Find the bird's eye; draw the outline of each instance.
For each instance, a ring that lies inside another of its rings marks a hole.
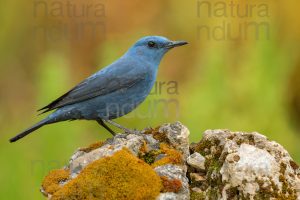
[[[149,41],[148,43],[148,47],[152,48],[156,46],[156,43],[152,41]]]

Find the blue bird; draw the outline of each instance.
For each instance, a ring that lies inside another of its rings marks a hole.
[[[161,60],[167,51],[175,47],[187,44],[185,41],[172,41],[164,37],[158,36],[148,36],[140,39],[120,58],[111,64],[87,78],[69,91],[38,111],[44,111],[40,114],[50,111],[55,110],[55,111],[39,122],[9,140],[14,142],[24,137],[30,133],[45,125],[68,120],[76,120],[83,119],[96,121],[113,135],[116,135],[104,122],[108,123],[128,132],[131,131],[111,120],[125,115],[135,109],[138,105],[142,103],[149,94],[156,80],[158,68]]]

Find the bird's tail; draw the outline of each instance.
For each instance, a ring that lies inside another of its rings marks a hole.
[[[9,140],[11,142],[15,142],[20,139],[24,137],[34,131],[45,125],[49,123],[49,118],[45,118],[47,119],[42,120],[31,127],[22,132]]]

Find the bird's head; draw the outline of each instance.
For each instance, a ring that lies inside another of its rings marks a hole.
[[[159,64],[162,58],[166,52],[175,47],[184,45],[189,43],[182,41],[172,41],[164,37],[160,36],[146,36],[137,41],[128,51],[127,53],[131,56],[135,56],[157,65]]]

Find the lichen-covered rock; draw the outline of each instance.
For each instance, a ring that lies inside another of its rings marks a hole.
[[[82,149],[79,149],[72,157],[68,168],[70,169],[72,177],[76,177],[78,173],[80,173],[82,169],[88,165],[89,164],[99,159],[104,157],[111,156],[116,152],[119,151],[125,147],[126,148],[130,150],[133,154],[137,156],[140,148],[143,143],[144,139],[142,138],[144,137],[139,134],[131,134],[127,135],[123,134],[119,134],[112,139],[114,140],[108,140],[102,144],[102,146],[91,151],[87,152],[82,151]]]
[[[179,122],[175,122],[177,123],[169,124],[164,124],[163,126],[159,127],[159,132],[164,133],[166,133],[166,136],[169,141],[169,143],[183,154],[184,161],[189,155],[189,140],[188,140],[190,132],[189,131],[186,127]]]
[[[300,169],[283,147],[274,141],[270,141],[264,136],[258,133],[232,132],[228,130],[209,130],[205,132],[200,142],[189,145],[188,137],[190,132],[181,123],[177,122],[172,124],[165,124],[154,129],[150,128],[129,134],[119,134],[103,142],[97,142],[87,147],[78,149],[72,156],[68,165],[60,169],[51,171],[45,178],[42,184],[41,192],[50,200],[113,199],[140,199],[173,200],[255,200],[300,200]]]
[[[51,200],[68,199],[141,199],[139,200],[148,199],[155,199],[159,194],[162,186],[160,178],[153,170],[150,166],[140,160],[127,150],[124,149],[117,152],[112,156],[97,160],[86,166],[76,178],[68,181],[60,188],[56,191],[51,191]],[[43,188],[50,193],[47,183],[44,180]],[[51,177],[51,174],[46,177]]]
[[[290,199],[298,200],[300,196],[297,186],[300,181],[300,171],[298,166],[292,159],[286,150],[280,145],[274,141],[270,141],[264,136],[258,133],[231,132],[227,130],[209,130],[204,133],[202,140],[197,144],[193,145],[191,149],[192,153],[199,153],[205,157],[205,170],[200,173],[194,165],[190,165],[188,175],[191,181],[190,186],[192,199],[264,199]]]
[[[41,190],[45,196],[52,200],[57,199],[63,200],[100,199],[171,199],[189,199],[189,187],[186,175],[187,168],[185,164],[185,161],[189,155],[188,129],[178,122],[171,124],[166,124],[154,129],[149,128],[142,131],[129,134],[119,134],[114,137],[103,142],[98,142],[85,148],[81,148],[74,153],[70,160],[69,165],[61,169],[52,172],[44,179]]]
[[[161,166],[155,168],[155,170],[159,176],[163,177],[167,177],[171,180],[180,180],[181,184],[181,186],[179,190],[173,190],[165,191],[168,193],[162,193],[159,197],[158,199],[161,200],[173,199],[188,200],[189,198],[189,187],[188,180],[186,176],[186,172],[185,168],[180,167],[180,166],[169,164]]]

